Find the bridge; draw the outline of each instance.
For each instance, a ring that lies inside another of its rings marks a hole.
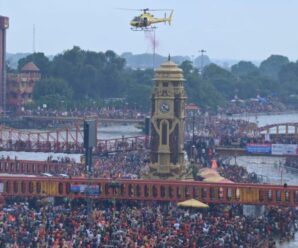
[[[51,131],[31,131],[8,128],[4,126],[0,126],[0,150],[7,151],[17,151],[40,152],[76,153],[84,153],[83,142],[83,128],[79,125],[74,126],[76,127],[59,129]],[[137,136],[135,137],[126,137],[106,140],[98,139],[93,152],[96,154],[100,154],[108,152],[127,151],[136,150],[141,147],[148,148],[149,144],[149,136]]]
[[[0,126],[0,150],[7,151],[49,152],[70,153],[84,153],[83,144],[83,128],[78,124],[72,127],[67,127],[49,131],[31,131],[11,128],[3,126]],[[99,139],[97,140],[97,144],[94,150],[94,154],[101,154],[107,152],[128,151],[135,150],[141,147],[145,148],[149,147],[149,136],[138,136],[136,137],[126,137],[122,138],[105,140]],[[258,128],[258,133],[264,134],[269,133],[272,135],[298,135],[298,123],[283,123],[279,124],[269,125]],[[245,153],[245,150],[240,148],[230,148],[218,147],[217,150],[222,154],[234,154],[241,155]]]
[[[268,134],[281,135],[285,134],[286,135],[298,135],[298,123],[294,122],[289,122],[287,123],[281,123],[268,125],[261,127],[260,127],[257,129],[259,133],[264,134]]]
[[[30,125],[28,126],[36,126],[36,127],[53,125],[54,126],[58,124],[73,125],[80,123],[89,118],[96,119],[98,124],[108,125],[113,124],[125,124],[123,125],[132,124],[137,124],[141,122],[144,122],[144,119],[136,118],[131,118],[129,119],[124,117],[122,118],[103,118],[96,116],[92,115],[94,116],[84,116],[80,117],[76,116],[21,116],[17,118],[20,120]]]
[[[45,161],[32,161],[8,159],[0,159],[0,189],[2,196],[7,197],[13,196],[28,197],[54,197],[81,198],[90,197],[100,199],[133,200],[168,201],[176,202],[192,198],[198,199],[206,203],[225,204],[244,204],[261,205],[298,206],[298,186],[259,184],[227,183],[209,183],[196,181],[174,180],[144,180],[140,179],[134,180],[103,178],[93,178],[79,177],[67,178],[39,176],[43,173],[51,173],[56,174],[65,172],[69,166],[85,167],[81,164],[70,165],[67,163],[61,163]],[[97,194],[88,194],[88,189],[86,192],[72,189],[85,189],[87,188],[96,189]]]
[[[0,175],[0,187],[2,190],[2,196],[7,197],[66,197],[71,199],[76,198],[85,198],[127,200],[165,201],[176,202],[193,198],[200,200],[206,203],[224,204],[272,205],[293,207],[298,206],[298,186],[285,186],[260,184],[222,183],[208,183],[196,181],[158,180],[143,180],[141,179],[135,180],[96,178],[74,178],[70,179],[64,178],[15,175]]]

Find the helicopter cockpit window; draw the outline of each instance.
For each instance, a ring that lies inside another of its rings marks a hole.
[[[133,21],[139,21],[140,19],[140,17],[134,17]]]

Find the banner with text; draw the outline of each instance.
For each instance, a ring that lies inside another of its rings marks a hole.
[[[246,149],[246,150],[248,153],[261,154],[270,154],[271,152],[271,144],[247,144]]]
[[[298,145],[296,144],[272,144],[272,155],[298,155]]]
[[[80,184],[82,185],[71,185],[70,190],[73,193],[83,193],[87,195],[98,195],[100,194],[100,190],[98,185],[86,185]]]

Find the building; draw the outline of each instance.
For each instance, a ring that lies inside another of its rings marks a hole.
[[[143,177],[148,178],[180,179],[189,178],[186,165],[184,147],[184,132],[185,104],[186,98],[184,86],[184,81],[182,70],[174,63],[170,59],[162,64],[159,68],[155,70],[155,75],[154,79],[155,83],[155,87],[152,96],[151,127],[151,163],[149,167],[149,172]]]
[[[8,105],[10,109],[18,110],[26,104],[32,102],[32,95],[35,83],[37,81],[41,79],[41,74],[39,68],[32,62],[28,62],[30,63],[25,64],[20,73],[9,73],[7,79],[7,99]]]
[[[0,112],[6,111],[6,62],[5,64],[6,58],[6,29],[8,29],[9,25],[9,21],[8,17],[0,16]]]

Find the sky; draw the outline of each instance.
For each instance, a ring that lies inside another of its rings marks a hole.
[[[298,34],[296,27],[298,20],[298,0],[293,0],[0,0],[0,15],[8,16],[10,20],[7,41],[7,51],[12,53],[33,51],[33,28],[35,24],[35,50],[51,56],[71,48],[75,45],[87,50],[100,51],[113,50],[117,53],[130,52],[137,54],[142,53],[152,53],[152,44],[150,35],[143,32],[134,32],[130,30],[129,22],[134,16],[139,15],[139,11],[124,11],[116,8],[161,8],[174,9],[173,21],[171,26],[163,24],[158,25],[156,32],[156,52],[165,55],[169,54],[176,55],[198,56],[199,50],[204,49],[210,58],[245,60],[262,60],[273,54],[282,54],[295,61],[298,59]],[[164,16],[164,12],[154,12],[155,16]]]

